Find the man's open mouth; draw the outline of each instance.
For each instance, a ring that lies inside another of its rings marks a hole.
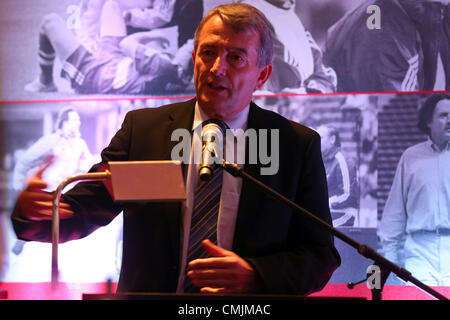
[[[226,89],[225,87],[219,84],[209,83],[208,82],[208,87],[209,87],[215,90],[222,90]]]

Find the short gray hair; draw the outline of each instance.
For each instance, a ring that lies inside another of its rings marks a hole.
[[[209,11],[202,19],[195,33],[194,46],[195,51],[197,50],[198,46],[200,32],[207,21],[214,16],[218,15],[225,23],[233,28],[237,32],[241,32],[249,29],[253,29],[259,33],[260,37],[260,47],[258,50],[258,67],[262,67],[271,63],[273,56],[273,43],[272,26],[263,13],[254,7],[250,5],[242,3],[233,3],[229,4],[221,5]]]

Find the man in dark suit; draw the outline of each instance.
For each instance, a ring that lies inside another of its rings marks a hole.
[[[62,197],[60,242],[79,238],[110,222],[119,212],[124,211],[123,245],[123,259],[118,291],[126,292],[183,292],[182,284],[187,276],[205,293],[289,293],[306,294],[319,290],[325,285],[341,261],[329,234],[283,205],[266,196],[248,183],[229,177],[224,172],[218,227],[217,245],[207,240],[202,243],[210,257],[188,261],[186,251],[191,212],[188,206],[176,203],[114,203],[102,182],[81,182]],[[319,135],[314,131],[261,108],[251,102],[253,91],[261,87],[271,75],[272,42],[267,20],[259,11],[246,4],[222,5],[205,15],[196,33],[193,55],[196,99],[152,109],[137,110],[128,113],[122,126],[102,154],[102,162],[90,170],[97,171],[108,161],[171,159],[171,152],[177,141],[171,141],[171,133],[177,129],[192,130],[197,124],[209,119],[221,119],[231,128],[279,130],[279,170],[274,175],[260,175],[261,163],[253,164],[246,162],[244,170],[326,221],[330,223],[326,177],[321,156]],[[51,197],[39,191],[45,184],[36,176],[19,198],[12,217],[15,230],[20,238],[26,240],[50,241]],[[188,165],[187,173],[188,204],[198,175],[194,165]]]

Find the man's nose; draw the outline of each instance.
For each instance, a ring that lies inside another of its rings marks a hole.
[[[225,57],[217,56],[211,69],[211,71],[214,75],[218,76],[222,76],[226,75],[226,69],[227,69]]]

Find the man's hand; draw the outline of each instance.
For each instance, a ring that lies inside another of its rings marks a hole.
[[[245,293],[254,292],[256,287],[255,280],[255,275],[253,267],[246,261],[231,251],[226,250],[215,245],[210,240],[204,240],[202,243],[207,252],[214,257],[193,260],[187,265],[190,269],[187,274],[191,278],[194,285],[202,287],[200,292],[207,293]]]
[[[53,195],[41,190],[47,188],[47,183],[42,180],[42,173],[52,164],[52,158],[49,158],[45,163],[44,167],[37,172],[35,176],[30,179],[26,189],[22,192],[18,198],[17,203],[19,210],[19,215],[24,218],[35,221],[48,220],[52,220],[53,206]],[[73,216],[74,212],[70,209],[70,205],[62,202],[60,202],[59,212],[61,220]]]

